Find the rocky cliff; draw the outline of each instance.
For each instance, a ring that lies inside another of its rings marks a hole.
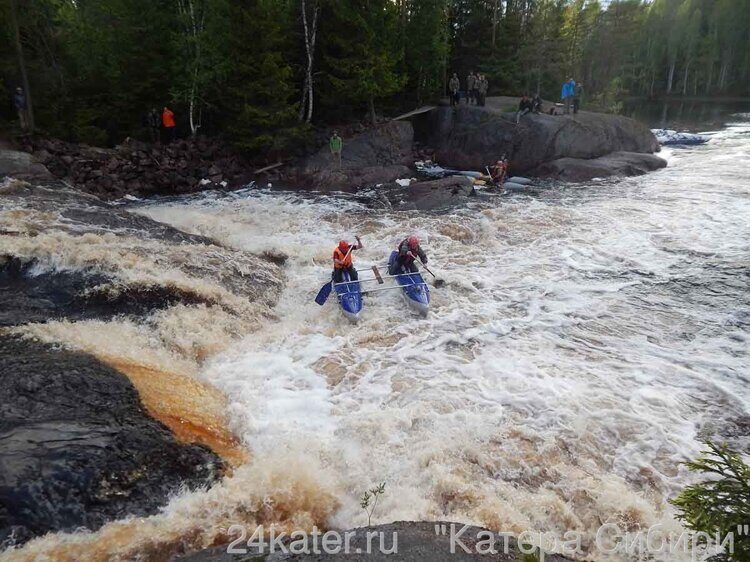
[[[17,180],[0,180],[0,549],[21,544],[46,532],[83,528],[95,530],[110,520],[155,513],[180,491],[209,485],[245,453],[227,427],[225,402],[217,391],[195,379],[198,360],[216,349],[200,348],[201,333],[211,325],[217,342],[228,342],[255,329],[279,294],[279,268],[267,259],[222,247],[206,238],[186,233],[52,181],[29,183]],[[14,161],[16,174],[47,177],[30,159],[17,158],[17,153],[0,150],[0,163]],[[170,334],[187,341],[183,348]]]
[[[549,169],[537,171],[542,165],[562,159],[590,160],[618,152],[625,152],[650,155],[659,150],[659,144],[646,126],[636,121],[622,116],[585,112],[574,115],[526,114],[516,125],[515,114],[506,110],[518,104],[514,98],[490,98],[486,107],[460,105],[456,108],[441,105],[430,115],[429,142],[436,150],[436,158],[441,165],[460,169],[481,170],[504,154],[509,156],[512,174],[552,176]],[[606,160],[599,168],[600,175],[612,175],[629,171],[621,166],[608,173]],[[568,160],[559,168],[575,164]],[[577,180],[561,174],[555,177]],[[637,155],[630,160],[639,160]]]
[[[352,137],[344,138],[341,168],[334,162],[328,146],[323,147],[313,155],[303,159],[294,166],[286,170],[283,178],[285,182],[302,188],[312,188],[326,190],[337,190],[388,182],[412,174],[408,166],[413,165],[412,149],[414,133],[411,123],[404,121],[392,121],[372,128]]]

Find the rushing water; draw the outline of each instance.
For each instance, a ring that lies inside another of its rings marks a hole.
[[[665,152],[670,167],[647,176],[545,190],[536,196],[489,197],[447,214],[390,211],[366,200],[253,190],[137,206],[137,210],[154,218],[247,252],[282,251],[289,255],[281,298],[262,328],[201,363],[197,376],[226,394],[230,426],[254,459],[215,489],[177,497],[162,515],[132,523],[126,541],[122,530],[68,541],[129,543],[130,554],[159,552],[158,544],[191,534],[205,537],[190,544],[208,544],[232,523],[280,521],[292,527],[320,521],[347,528],[367,522],[358,500],[363,490],[385,481],[387,490],[373,521],[436,519],[473,522],[499,530],[581,531],[588,557],[601,558],[593,541],[597,528],[608,521],[631,531],[658,523],[679,531],[667,501],[692,479],[680,463],[700,451],[700,436],[733,434],[748,438],[742,419],[750,413],[750,172],[747,167],[750,125],[735,116],[735,122],[714,135],[707,145]],[[338,238],[360,235],[366,247],[355,258],[364,278],[370,264],[382,265],[393,245],[410,232],[420,234],[435,272],[448,283],[432,290],[432,309],[426,320],[410,314],[397,292],[368,295],[361,323],[353,326],[343,318],[333,299],[321,309],[312,300],[328,276],[331,250]],[[51,537],[42,545],[51,548],[61,539]]]

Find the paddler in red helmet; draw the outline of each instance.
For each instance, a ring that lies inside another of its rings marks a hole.
[[[395,264],[397,272],[403,268],[404,272],[417,273],[418,269],[415,261],[418,257],[425,265],[427,262],[427,256],[420,246],[420,242],[417,236],[412,235],[402,241],[398,246],[398,255]]]
[[[353,265],[352,252],[364,248],[359,236],[355,236],[357,244],[351,246],[347,240],[341,240],[334,249],[333,254],[333,263],[334,267],[333,276],[333,282],[338,283],[343,282],[343,274],[347,272],[351,281],[358,280],[358,274]]]

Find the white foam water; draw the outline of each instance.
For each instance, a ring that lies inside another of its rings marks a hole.
[[[427,215],[415,212],[384,212],[347,199],[328,199],[250,190],[232,197],[148,207],[143,211],[152,217],[248,251],[282,249],[290,255],[285,289],[276,310],[280,320],[207,364],[202,375],[228,395],[236,430],[250,449],[261,455],[280,449],[320,461],[346,492],[332,522],[345,527],[364,523],[357,496],[371,485],[385,480],[388,490],[377,520],[438,518],[470,521],[504,530],[583,531],[595,558],[594,533],[603,522],[619,522],[626,528],[645,528],[657,522],[678,529],[666,500],[690,480],[681,462],[699,452],[699,438],[748,413],[748,243],[750,232],[750,175],[742,162],[748,151],[747,125],[737,124],[713,136],[709,145],[668,152],[669,168],[643,177],[598,182],[596,186],[552,190],[539,196],[484,200],[449,214]],[[430,317],[424,320],[410,315],[397,294],[386,292],[368,297],[362,322],[352,327],[339,313],[333,301],[319,309],[311,299],[327,276],[330,251],[338,238],[361,234],[366,246],[355,260],[366,277],[369,264],[382,264],[397,240],[412,232],[422,237],[435,269],[448,281],[446,288],[434,290]]]
[[[367,522],[358,500],[364,490],[386,481],[386,493],[372,521],[437,519],[471,522],[502,531],[581,532],[586,559],[602,559],[594,538],[602,523],[615,523],[631,531],[657,524],[680,531],[668,501],[692,478],[680,463],[700,451],[700,436],[721,434],[722,428],[748,414],[750,296],[750,173],[744,164],[749,146],[747,124],[737,123],[712,136],[710,144],[666,152],[670,167],[640,178],[603,180],[590,185],[551,189],[533,197],[479,198],[468,207],[440,215],[385,210],[364,200],[249,189],[229,195],[209,195],[136,207],[147,216],[247,252],[282,251],[288,255],[283,293],[265,327],[203,363],[199,376],[227,395],[230,423],[253,457],[254,466],[278,467],[280,479],[290,466],[313,466],[326,499],[328,524],[347,528]],[[340,313],[333,298],[322,308],[312,300],[329,275],[332,248],[339,239],[360,235],[366,247],[354,257],[363,278],[371,264],[383,265],[391,248],[411,232],[421,237],[435,271],[448,283],[433,290],[431,311],[426,320],[412,315],[396,292],[368,295],[360,323],[352,326]],[[197,530],[206,520],[206,510],[237,512],[217,504],[210,491],[185,494],[158,516],[186,533],[192,517]]]

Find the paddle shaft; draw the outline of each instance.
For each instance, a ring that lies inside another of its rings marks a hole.
[[[427,267],[421,259],[420,258],[420,262],[423,266],[425,270],[433,276],[436,280],[438,279],[436,275]]]

